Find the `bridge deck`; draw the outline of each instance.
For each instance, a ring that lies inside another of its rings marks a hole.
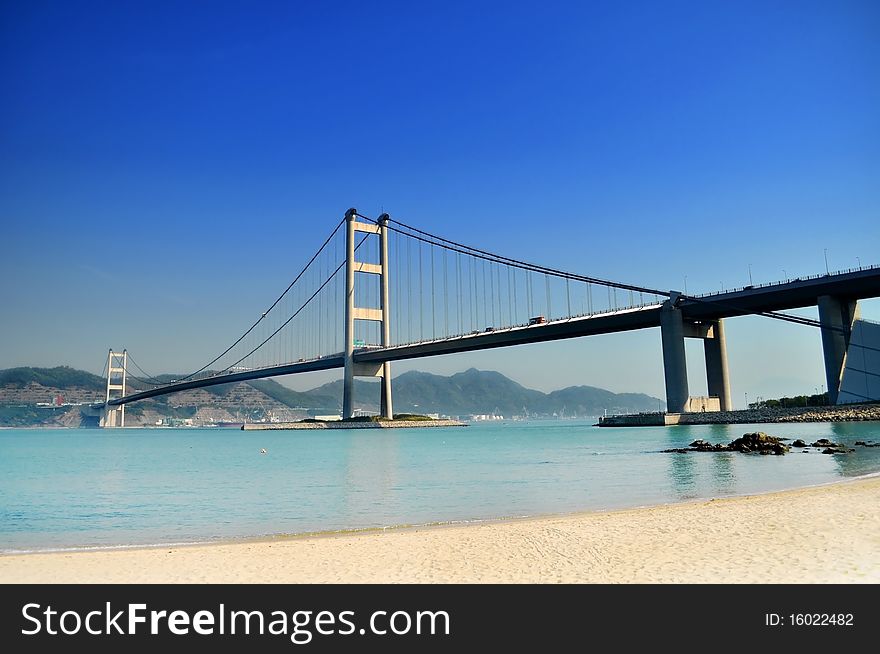
[[[518,345],[655,327],[659,327],[661,306],[657,304],[648,306],[552,321],[535,325],[511,327],[404,345],[356,350],[354,354],[354,362],[363,363],[401,360]],[[856,299],[880,297],[880,267],[863,269],[703,296],[687,297],[679,305],[685,317],[692,320],[713,320],[770,311],[777,311],[816,306],[818,297],[828,295]],[[108,405],[115,406],[176,392],[214,385],[344,367],[344,356],[340,353],[318,359],[284,364],[174,383],[111,400]]]
[[[116,406],[176,392],[224,384],[298,373],[325,370],[344,367],[344,360],[342,354],[332,356],[319,359],[285,364],[263,368],[258,368],[246,371],[217,375],[210,377],[176,382],[110,400],[107,404],[111,406]]]

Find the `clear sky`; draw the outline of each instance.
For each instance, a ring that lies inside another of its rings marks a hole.
[[[351,205],[373,216],[381,210],[450,238],[558,268],[660,288],[706,291],[747,284],[750,264],[755,283],[824,271],[825,249],[832,270],[880,262],[880,4],[870,1],[430,3],[152,2],[8,2],[0,4],[0,226],[0,367],[66,364],[100,373],[108,347],[127,347],[151,373],[192,370],[212,358],[274,299]],[[395,367],[447,373],[473,366],[499,370],[529,386],[546,390],[579,383],[664,396],[659,331],[648,331],[419,361]],[[817,330],[753,317],[728,321],[728,343],[735,403],[749,396],[812,392],[824,382]],[[698,342],[688,344],[694,394],[706,388]],[[282,380],[295,387],[310,387],[329,377],[315,375]],[[880,320],[880,300],[863,305],[865,316]]]

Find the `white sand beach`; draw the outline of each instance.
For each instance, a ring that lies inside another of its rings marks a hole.
[[[159,548],[45,553],[0,556],[0,583],[351,583],[456,583],[479,582],[524,583],[634,582],[762,583],[880,582],[880,478],[872,477],[823,486],[769,494],[609,512],[599,512],[460,525]]]

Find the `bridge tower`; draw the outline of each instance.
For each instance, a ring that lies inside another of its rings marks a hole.
[[[121,353],[115,352],[111,348],[108,355],[107,372],[107,380],[105,402],[100,420],[100,427],[125,427],[125,405],[115,406],[110,406],[106,403],[116,397],[123,397],[126,393],[127,363],[127,350],[124,349]]]
[[[390,362],[372,363],[355,363],[353,358],[354,350],[355,320],[375,321],[381,323],[381,346],[390,345],[389,262],[388,255],[388,214],[381,214],[376,225],[357,220],[357,212],[353,208],[346,211],[346,265],[344,351],[343,418],[351,418],[354,414],[354,377],[359,376],[381,377],[381,416],[389,419],[393,418]],[[356,274],[371,274],[380,276],[380,308],[355,307],[355,284]],[[355,261],[355,241],[357,232],[379,235],[379,264],[373,264]]]

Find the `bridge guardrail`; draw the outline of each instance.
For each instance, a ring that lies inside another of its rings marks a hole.
[[[811,275],[797,277],[779,281],[766,282],[752,285],[727,289],[698,294],[692,294],[691,297],[708,297],[744,291],[759,288],[767,288],[773,286],[778,286],[799,281],[807,281],[835,275],[846,274],[857,272],[880,269],[880,265],[871,265],[854,268],[843,269],[823,274],[822,273]]]

